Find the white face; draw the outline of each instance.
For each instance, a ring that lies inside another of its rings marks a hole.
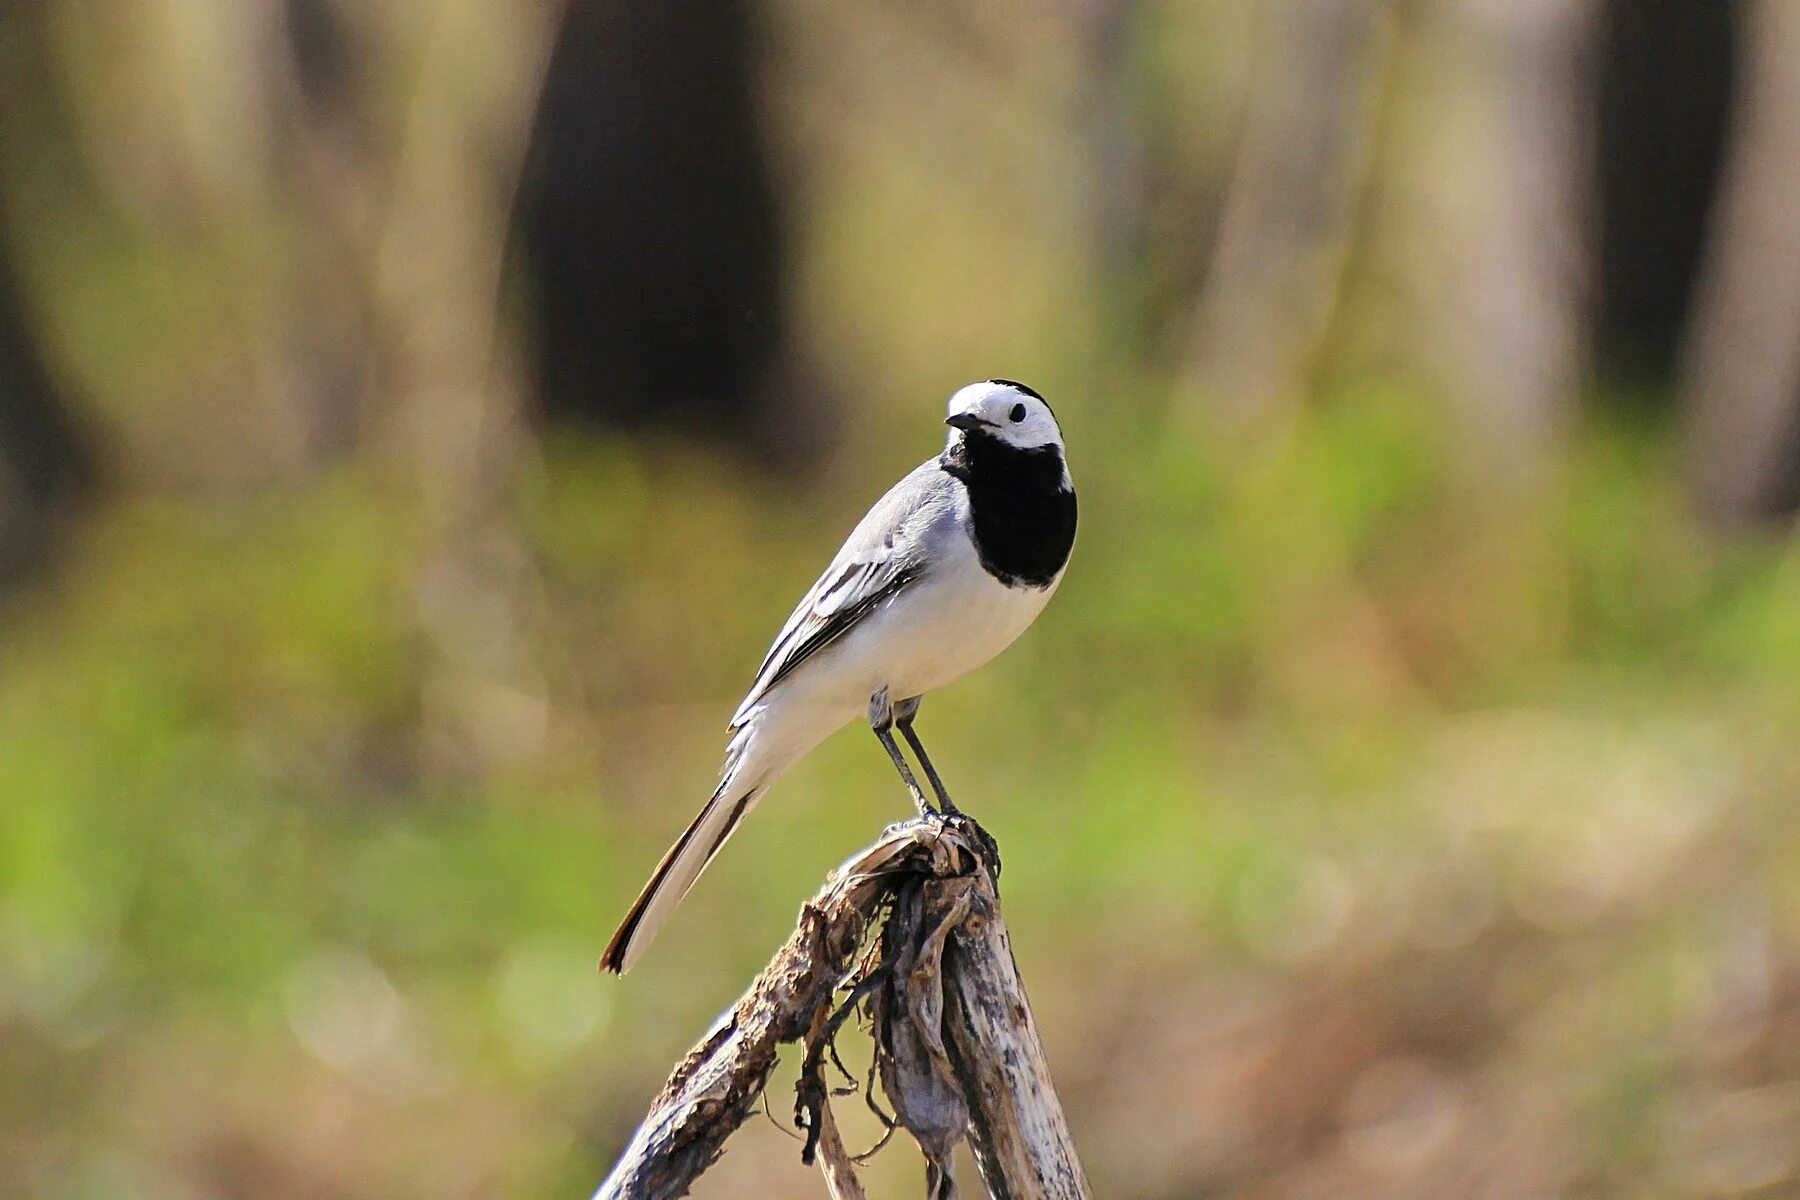
[[[969,428],[979,429],[1001,441],[1022,449],[1038,449],[1049,446],[1061,447],[1063,443],[1060,429],[1047,403],[1013,385],[996,381],[982,381],[965,386],[952,395],[948,403],[947,423],[958,428],[951,435],[952,442],[964,435],[962,431]]]

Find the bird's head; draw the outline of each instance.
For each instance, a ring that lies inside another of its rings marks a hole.
[[[965,386],[953,394],[948,402],[946,423],[952,427],[951,444],[970,436],[986,436],[1020,450],[1063,449],[1062,434],[1050,407],[1038,393],[1024,384],[1002,379],[990,379]]]

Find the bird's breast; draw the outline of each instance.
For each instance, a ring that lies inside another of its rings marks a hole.
[[[942,458],[943,469],[961,483],[966,499],[966,527],[985,570],[1004,584],[1046,589],[1061,576],[1073,547],[1077,521],[1077,500],[1059,449],[1050,446],[1030,451],[1009,446],[988,435],[972,435]]]

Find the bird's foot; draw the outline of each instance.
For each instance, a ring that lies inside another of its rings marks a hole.
[[[997,881],[1001,871],[1001,857],[997,842],[979,822],[960,810],[952,807],[947,810],[934,809],[921,813],[921,817],[946,830],[954,830],[975,852],[987,868],[992,877]]]

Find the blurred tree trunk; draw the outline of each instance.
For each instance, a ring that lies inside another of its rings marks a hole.
[[[1278,0],[1268,8],[1255,86],[1199,310],[1197,377],[1227,426],[1263,426],[1300,402],[1310,381],[1310,370],[1330,323],[1354,230],[1357,202],[1366,180],[1392,8],[1385,0]]]
[[[1462,458],[1480,477],[1509,489],[1531,481],[1561,437],[1587,355],[1591,135],[1588,68],[1598,9],[1597,0],[1452,0],[1432,16],[1449,56],[1448,68],[1475,99],[1471,135],[1447,146],[1443,165],[1454,176],[1458,197],[1449,227],[1437,231],[1445,254],[1426,271],[1444,270],[1441,313],[1422,314],[1443,330],[1442,359],[1448,393],[1460,410]]]
[[[548,721],[540,660],[530,637],[538,581],[506,501],[518,461],[530,449],[522,392],[498,313],[507,220],[534,107],[540,97],[558,14],[543,6],[515,15],[505,58],[471,34],[489,18],[480,0],[456,0],[421,30],[407,123],[393,157],[392,194],[376,234],[374,304],[384,337],[381,375],[389,406],[383,446],[408,509],[416,516],[421,764],[429,773],[467,775],[536,753]],[[474,57],[504,85],[484,90],[467,87]]]
[[[1132,37],[1141,10],[1129,0],[1089,0],[1074,9],[1072,18],[1081,57],[1083,87],[1079,107],[1081,127],[1097,184],[1086,192],[1091,206],[1086,223],[1092,230],[1101,270],[1114,288],[1143,269],[1147,242],[1148,170],[1133,89]]]
[[[1716,198],[1737,64],[1734,37],[1742,11],[1736,4],[1669,0],[1604,0],[1598,55],[1596,175],[1597,250],[1594,327],[1596,365],[1607,379],[1627,388],[1608,397],[1639,403],[1647,395],[1663,402],[1676,371],[1679,345],[1690,316],[1707,223]]]
[[[1745,67],[1722,190],[1701,283],[1694,324],[1682,371],[1682,390],[1687,418],[1691,485],[1701,512],[1722,524],[1742,524],[1792,514],[1800,504],[1800,6],[1789,0],[1762,0],[1749,6],[1744,48]]]
[[[0,240],[0,587],[12,583],[45,553],[54,549],[55,519],[61,507],[77,495],[89,478],[90,459],[71,415],[42,359],[37,330],[24,306],[15,263],[5,243]]]
[[[23,266],[16,244],[13,199],[19,184],[13,173],[21,169],[16,146],[0,158],[0,585],[10,584],[54,547],[56,516],[91,479],[92,456],[68,399],[46,363],[42,346],[43,329],[29,305]],[[30,124],[20,116],[31,108],[35,95],[50,85],[45,7],[40,3],[28,2],[8,5],[0,22],[0,104],[9,136],[21,137]]]
[[[1201,308],[1197,374],[1230,423],[1260,424],[1301,401],[1330,357],[1350,349],[1387,375],[1395,361],[1411,364],[1450,399],[1464,467],[1509,491],[1529,483],[1560,436],[1585,363],[1589,305],[1589,71],[1599,0],[1454,0],[1428,5],[1392,5],[1376,0],[1284,0],[1270,10],[1271,31]],[[1397,300],[1406,319],[1392,319]]]
[[[785,421],[792,398],[782,381],[788,350],[781,227],[755,96],[755,33],[748,0],[572,0],[567,8],[547,76],[513,222],[526,291],[540,404],[551,417],[596,420],[625,427],[662,426],[735,442],[748,437],[770,456],[790,456],[806,432]]]

